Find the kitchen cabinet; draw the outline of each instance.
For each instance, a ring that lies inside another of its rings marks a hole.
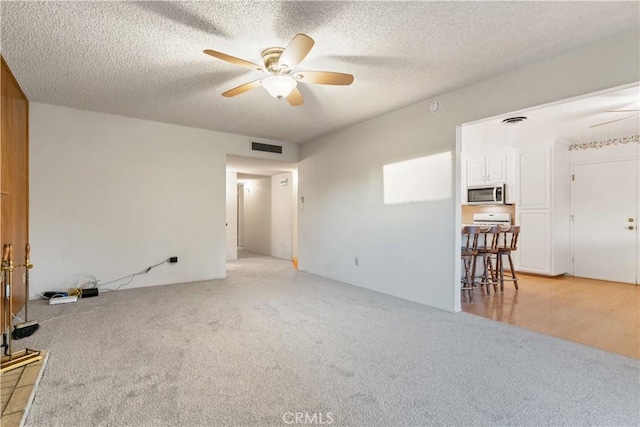
[[[517,194],[516,192],[515,171],[515,156],[512,150],[505,149],[499,151],[481,155],[475,155],[464,157],[463,180],[463,203],[466,203],[466,191],[468,187],[474,187],[487,185],[506,184],[506,202],[509,204],[515,203]]]
[[[534,209],[551,209],[551,200],[552,192],[551,183],[553,178],[552,165],[552,151],[553,145],[545,144],[535,144],[537,145],[526,146],[520,149],[518,157],[519,185],[519,208],[523,210]]]
[[[568,158],[568,145],[565,141],[554,139],[521,146],[518,150],[518,202],[516,206],[516,223],[522,227],[518,242],[518,249],[514,255],[514,262],[518,271],[554,276],[570,272],[570,178]]]
[[[467,180],[467,187],[505,183],[507,180],[507,154],[497,154],[494,155],[468,159],[466,164]]]
[[[519,239],[518,249],[520,261],[518,266],[520,271],[524,271],[541,274],[550,274],[551,268],[551,248],[550,241],[551,219],[551,213],[546,211],[526,211],[519,213],[519,224],[521,228]]]

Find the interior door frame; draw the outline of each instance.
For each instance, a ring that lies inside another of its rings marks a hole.
[[[640,212],[640,144],[638,144],[638,157],[635,158],[631,157],[616,158],[607,160],[574,162],[570,164],[570,166],[572,181],[576,166],[611,163],[626,161],[635,161],[637,164],[639,173],[637,174],[636,193],[636,220],[635,224],[636,228],[636,254],[635,258],[636,264],[635,284],[640,286],[640,237],[638,227]],[[574,209],[574,195],[573,184],[570,188],[570,202],[571,222],[570,231],[571,271],[571,275],[574,276],[574,223],[573,219]]]

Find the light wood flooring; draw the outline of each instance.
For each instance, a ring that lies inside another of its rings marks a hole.
[[[526,329],[561,338],[640,360],[640,286],[635,285],[563,276],[551,278],[518,274],[520,290],[516,291],[512,282],[505,282],[505,292],[494,293],[492,288],[488,297],[483,289],[476,289],[473,294],[473,302],[469,302],[466,290],[462,296],[462,308],[465,312],[511,324]]]

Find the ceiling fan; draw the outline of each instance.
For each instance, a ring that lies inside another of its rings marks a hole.
[[[605,112],[610,113],[628,113],[635,112],[636,114],[629,116],[612,120],[589,126],[591,128],[600,126],[616,122],[630,119],[638,117],[640,117],[640,109],[620,109],[618,110],[610,110]]]
[[[285,48],[277,47],[268,48],[262,51],[262,58],[264,66],[210,49],[204,50],[204,53],[230,63],[254,70],[265,72],[268,76],[244,84],[224,92],[222,96],[229,97],[236,96],[261,86],[265,88],[269,94],[278,99],[286,99],[290,105],[295,106],[302,105],[304,101],[301,93],[297,87],[297,82],[331,85],[349,85],[355,80],[352,74],[322,71],[293,71],[296,66],[305,58],[312,48],[315,42],[311,37],[305,34],[300,33],[295,35]]]

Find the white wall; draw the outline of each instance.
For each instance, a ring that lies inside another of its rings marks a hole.
[[[574,150],[568,151],[568,160],[570,165],[578,163],[583,163],[629,159],[638,159],[638,151],[640,144],[636,143],[630,143],[628,144],[624,144],[607,146],[597,149],[593,148]]]
[[[237,253],[238,239],[237,230],[238,198],[237,173],[233,171],[227,171],[226,174],[226,254],[227,260],[232,260],[237,259]]]
[[[243,184],[238,184],[238,200],[237,211],[238,209],[237,224],[238,246],[244,248],[244,198],[245,188]]]
[[[631,31],[539,61],[501,75],[350,127],[303,145],[299,165],[299,196],[305,197],[305,206],[299,213],[299,267],[304,270],[450,311],[460,311],[459,273],[460,179],[460,124],[500,114],[630,83],[640,79],[639,32]],[[448,178],[450,193],[446,199],[396,205],[384,205],[382,169],[385,164],[442,152],[452,152],[451,174]],[[430,113],[428,106],[433,99],[441,103],[440,112]],[[359,257],[359,266],[354,265],[354,257]]]
[[[226,154],[232,154],[276,159],[272,153],[251,152],[249,144],[253,138],[35,103],[30,104],[30,234],[33,264],[31,297],[39,292],[72,286],[78,274],[91,274],[104,281],[140,271],[171,256],[179,256],[179,263],[159,267],[133,281],[129,287],[155,285],[225,277],[225,180]],[[298,160],[298,146],[282,142],[284,154],[278,159],[294,162]]]
[[[265,178],[249,181],[244,184],[244,248],[248,250],[264,254],[271,255],[271,177],[265,177]]]
[[[293,174],[290,172],[276,175],[271,177],[271,249],[270,254],[273,256],[290,260],[292,259],[293,227]],[[286,180],[287,185],[282,185],[282,180]]]

